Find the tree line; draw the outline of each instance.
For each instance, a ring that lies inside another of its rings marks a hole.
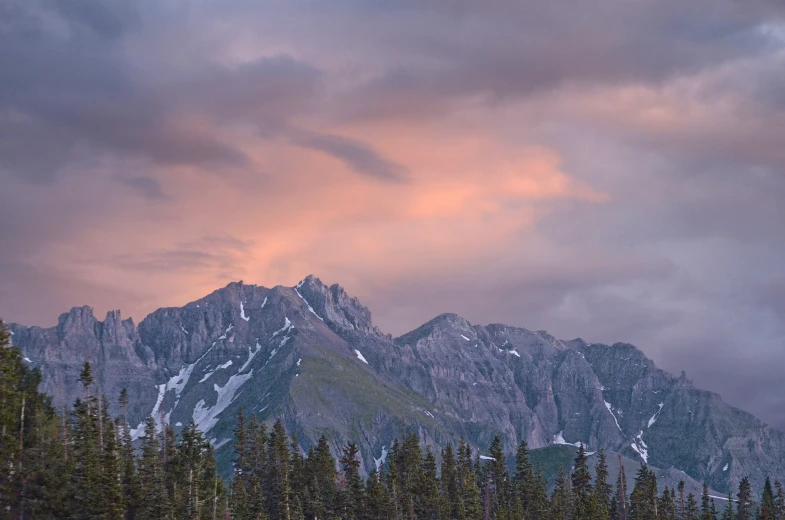
[[[147,418],[144,436],[135,444],[127,421],[128,395],[124,390],[119,397],[120,417],[110,418],[107,397],[96,395],[91,366],[86,362],[80,376],[85,391],[70,409],[56,410],[49,397],[38,391],[41,373],[26,366],[18,349],[10,347],[8,333],[0,324],[0,519],[155,520],[409,520],[414,519],[455,520],[785,520],[785,495],[781,484],[767,479],[761,496],[754,498],[748,478],[742,479],[736,493],[717,506],[705,484],[700,498],[685,492],[684,482],[659,494],[656,475],[644,463],[638,469],[632,490],[628,490],[623,464],[614,483],[610,483],[606,454],[600,451],[592,474],[584,447],[579,447],[572,468],[560,468],[553,485],[549,486],[539,467],[533,467],[526,442],[519,444],[514,460],[508,464],[498,435],[490,444],[488,457],[480,458],[465,441],[443,447],[437,455],[428,447],[423,448],[416,433],[402,431],[401,438],[394,440],[383,464],[362,477],[358,446],[351,442],[342,447],[339,459],[335,460],[326,435],[304,453],[295,435],[288,435],[280,419],[271,427],[252,416],[249,420],[240,412],[234,431],[235,449],[231,478],[226,483],[217,473],[214,449],[192,422],[176,436],[168,426]]]

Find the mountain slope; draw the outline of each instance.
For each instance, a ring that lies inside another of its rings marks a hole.
[[[53,395],[56,404],[70,403],[82,393],[77,377],[83,361],[93,362],[99,388],[115,402],[122,386],[128,387],[132,403],[129,420],[137,426],[149,415],[178,429],[192,420],[211,438],[228,463],[235,415],[240,409],[266,420],[282,416],[289,431],[295,431],[305,449],[326,433],[335,452],[349,439],[360,445],[364,472],[383,462],[387,448],[404,426],[417,429],[425,444],[440,445],[463,438],[482,451],[498,433],[511,456],[522,438],[533,448],[582,442],[591,450],[604,448],[660,468],[676,468],[724,493],[745,474],[760,488],[766,475],[785,479],[785,436],[753,417],[724,403],[718,395],[697,389],[683,376],[678,378],[656,368],[639,350],[628,344],[603,345],[559,340],[546,333],[498,324],[477,326],[454,314],[445,314],[396,339],[374,328],[369,311],[337,285],[327,286],[311,275],[294,287],[267,288],[235,282],[183,307],[158,309],[136,326],[115,310],[98,322],[89,307],[76,308],[61,316],[57,326],[48,329],[12,325],[13,341],[44,375],[44,390]]]

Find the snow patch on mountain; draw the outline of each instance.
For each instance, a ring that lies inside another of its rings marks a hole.
[[[240,302],[240,318],[247,322],[250,320],[250,317],[247,317],[245,314],[243,302]]]
[[[635,438],[634,442],[631,445],[632,449],[640,455],[644,462],[648,464],[648,447],[642,438],[643,431],[641,431]]]
[[[248,366],[262,347],[256,342],[255,350],[251,350],[250,346],[248,347],[249,351],[249,356],[247,360],[241,367],[237,372],[239,373],[243,372]]]
[[[614,413],[613,414],[612,406],[609,402],[605,401],[604,402],[605,406],[608,410],[612,416],[616,425],[619,430],[619,431],[623,433],[618,421]]]
[[[377,471],[379,471],[381,467],[386,461],[387,455],[388,455],[388,451],[386,448],[386,446],[382,446],[382,448],[380,456],[378,459],[374,457],[374,463]]]
[[[207,407],[204,399],[200,400],[196,405],[193,411],[192,417],[198,429],[204,433],[212,429],[218,423],[218,415],[226,409],[232,402],[237,392],[243,384],[249,380],[253,374],[253,369],[248,374],[236,374],[230,377],[226,384],[222,388],[217,385],[213,385],[214,391],[218,394],[215,405]]]
[[[363,362],[367,364],[368,364],[367,360],[365,358],[359,350],[356,349],[354,350],[358,359]]]
[[[656,421],[658,416],[661,412],[664,405],[664,401],[658,404],[659,408],[657,412],[649,419],[647,426],[647,428],[650,428]]]
[[[317,314],[310,304],[302,295],[297,288],[294,289],[297,294],[307,306],[309,311],[314,315],[320,320],[323,322],[324,321],[322,317]],[[302,286],[302,281],[301,284],[297,286],[298,287]]]
[[[293,328],[293,326],[291,322],[288,318],[289,317],[284,316],[285,318],[285,322],[283,327],[273,333],[272,338],[276,337],[280,334],[285,333],[289,331]]]
[[[582,443],[581,442],[571,443],[566,441],[563,436],[563,430],[554,436],[553,444],[564,445],[568,445],[578,447],[580,447]]]

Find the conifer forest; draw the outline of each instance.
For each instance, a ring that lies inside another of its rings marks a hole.
[[[6,330],[0,328],[0,518],[12,520],[72,519],[77,520],[284,520],[317,519],[375,520],[446,519],[509,520],[785,520],[785,493],[781,483],[767,480],[760,496],[754,494],[746,477],[726,498],[711,497],[705,484],[701,497],[685,492],[684,484],[659,491],[655,474],[642,463],[637,472],[632,490],[627,488],[623,465],[615,482],[610,482],[606,455],[600,451],[592,469],[581,445],[571,467],[561,467],[553,485],[549,486],[539,467],[534,467],[525,441],[518,447],[514,462],[506,459],[499,436],[489,446],[490,455],[482,458],[465,443],[443,446],[438,454],[421,446],[417,433],[402,431],[379,468],[363,478],[356,444],[346,443],[338,460],[333,457],[327,436],[304,453],[295,435],[289,435],[280,420],[271,426],[239,413],[234,430],[235,452],[230,480],[224,480],[217,470],[214,449],[192,422],[177,437],[169,427],[147,418],[144,435],[134,443],[126,416],[128,393],[117,395],[121,415],[110,418],[108,397],[96,393],[90,365],[86,362],[80,376],[85,392],[69,409],[56,409],[48,396],[38,391],[41,373],[27,368],[18,349],[11,347]]]

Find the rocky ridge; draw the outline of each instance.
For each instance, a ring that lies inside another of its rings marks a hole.
[[[498,433],[511,456],[522,438],[533,448],[584,443],[591,452],[601,448],[676,474],[683,472],[723,493],[746,474],[758,488],[766,475],[785,480],[785,435],[747,413],[725,404],[717,394],[697,389],[683,376],[677,377],[660,370],[635,347],[628,344],[600,345],[581,340],[561,341],[546,333],[498,324],[477,326],[454,314],[444,314],[395,339],[373,326],[370,311],[338,285],[327,286],[311,275],[294,287],[263,287],[235,282],[183,307],[158,309],[137,325],[114,310],[99,322],[89,307],[78,307],[61,316],[54,328],[39,328],[12,324],[13,340],[31,365],[42,369],[45,389],[61,407],[82,394],[78,376],[83,361],[91,361],[100,390],[115,402],[121,388],[127,386],[131,398],[130,421],[137,426],[149,415],[178,429],[193,419],[229,461],[234,417],[240,409],[268,421],[282,416],[289,431],[297,432],[305,450],[325,432],[336,452],[349,439],[360,445],[364,471],[383,464],[388,447],[404,426],[416,428],[425,443],[439,446],[463,437],[481,452]]]

